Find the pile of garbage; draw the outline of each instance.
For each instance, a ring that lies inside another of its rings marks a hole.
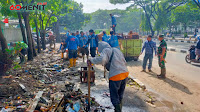
[[[64,62],[60,58],[60,56],[53,53],[47,52],[39,55],[42,55],[37,57],[32,61],[26,63],[26,64],[22,65],[20,69],[15,70],[13,69],[8,72],[7,75],[0,78],[0,112],[26,112],[24,111],[31,112],[43,112],[66,111],[71,112],[86,111],[88,106],[88,95],[82,93],[80,89],[75,90],[74,87],[76,83],[73,79],[76,77],[80,77],[80,73],[78,69],[72,70],[68,69],[69,63],[68,61]],[[91,110],[96,110],[100,109],[99,104],[94,100],[96,99],[91,97],[90,103],[91,105]]]

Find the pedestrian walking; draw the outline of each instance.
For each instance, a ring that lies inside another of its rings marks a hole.
[[[91,66],[93,64],[101,64],[106,67],[109,72],[109,88],[111,101],[113,105],[115,108],[115,112],[121,112],[122,110],[122,101],[124,92],[128,78],[129,73],[126,66],[126,62],[122,52],[118,49],[117,48],[113,48],[107,43],[102,41],[100,42],[99,43],[99,47],[98,51],[100,54],[100,56],[89,59],[88,62],[89,66]]]
[[[61,50],[61,59],[64,59],[64,54],[66,51],[67,46],[66,45],[65,41],[63,40],[60,45],[60,47],[58,51],[59,53]],[[66,59],[68,56],[68,54],[66,54]]]
[[[76,65],[77,51],[77,50],[79,46],[79,41],[77,37],[76,38],[75,33],[71,33],[73,34],[67,38],[65,44],[66,42],[66,47],[69,49],[65,50],[68,52],[68,55],[70,63],[69,69],[71,67],[75,67]]]
[[[96,53],[96,50],[98,50],[98,35],[95,35],[94,30],[90,29],[92,30],[89,30],[89,34],[90,33],[88,37],[88,41],[87,42],[83,47],[88,46],[86,45],[90,44],[90,53],[92,57],[95,57]]]
[[[116,33],[116,29],[117,23],[116,18],[111,14],[110,13],[112,24],[112,30],[114,31],[114,35]]]
[[[109,45],[112,47],[114,47],[120,49],[118,38],[114,33],[114,31],[110,31],[111,36],[108,41]]]
[[[153,72],[152,71],[151,67],[152,68],[153,55],[155,51],[155,56],[157,56],[156,43],[152,41],[152,37],[150,34],[147,38],[147,42],[146,40],[142,48],[141,55],[145,49],[145,54],[143,60],[143,66],[142,64],[143,69],[142,72],[146,72],[146,69],[147,61],[149,61],[148,68],[149,72]]]
[[[164,39],[164,35],[159,35],[159,38],[158,38],[160,42],[160,44],[158,48],[158,58],[159,66],[161,69],[161,74],[157,76],[159,77],[157,78],[165,78],[166,76],[166,66],[165,65],[166,61],[165,60],[167,52],[167,44],[165,40]]]
[[[54,36],[52,31],[50,31],[49,34],[49,39],[50,47],[51,49],[53,44],[54,46],[53,48],[55,49],[55,45],[56,41],[55,43],[56,39],[55,34]]]

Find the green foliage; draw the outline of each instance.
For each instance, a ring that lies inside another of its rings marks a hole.
[[[111,10],[98,10],[90,14],[92,18],[90,22],[84,27],[84,30],[95,29],[110,29],[111,23],[111,18],[109,14],[111,13],[116,17],[117,23],[117,32],[130,32],[128,31],[132,30],[136,32],[136,30],[139,31],[139,26],[141,21],[140,14],[141,14],[140,10],[139,10],[135,8],[129,8],[131,9],[123,10],[117,10],[119,9]]]
[[[189,36],[188,35],[185,31],[184,36],[185,38]]]
[[[20,64],[16,62],[12,65],[14,65],[13,69],[17,70],[18,69],[22,67],[19,65]]]
[[[62,11],[61,13],[66,15],[60,17],[60,24],[64,26],[68,29],[73,31],[76,30],[82,29],[82,25],[83,26],[90,21],[90,17],[91,19],[90,15],[86,14],[83,13],[83,5],[73,1],[70,1],[69,4],[71,4],[67,6],[69,7],[63,10]]]
[[[144,13],[143,15],[142,13],[141,17],[140,30],[143,31],[150,31],[150,28],[148,24],[147,20]]]
[[[197,8],[192,7],[190,4],[185,4],[185,5],[177,7],[174,11],[173,10],[171,15],[170,19],[171,17],[171,22],[175,22],[183,24],[183,25],[186,31],[186,27],[189,25],[195,25],[193,26],[199,25],[200,19],[200,10]]]
[[[21,68],[21,67],[18,62],[13,61],[18,57],[21,56],[20,50],[28,47],[27,44],[26,44],[23,42],[18,42],[14,44],[16,45],[10,48],[11,49],[6,49],[7,58],[9,58],[7,60],[11,61],[10,66],[13,66],[13,69],[16,69]]]

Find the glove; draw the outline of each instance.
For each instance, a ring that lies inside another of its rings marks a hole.
[[[87,64],[88,66],[92,66],[93,65],[91,61],[89,60],[87,60]]]

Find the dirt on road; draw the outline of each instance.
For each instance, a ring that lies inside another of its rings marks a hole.
[[[154,62],[153,69],[152,67],[153,72],[141,72],[142,70],[142,62],[141,60],[137,61],[138,62],[132,61],[127,63],[130,74],[144,83],[147,87],[148,91],[152,91],[154,93],[158,93],[162,101],[162,98],[169,100],[171,102],[165,101],[164,101],[163,105],[170,106],[174,109],[174,105],[179,105],[177,106],[183,110],[180,111],[195,112],[200,112],[200,83],[196,83],[180,77],[176,75],[181,71],[181,69],[176,72],[174,72],[167,70],[167,78],[165,79],[158,79],[157,76],[158,75],[160,74],[160,70],[157,63],[156,65]],[[155,105],[158,107],[159,107],[159,105]],[[175,109],[175,111],[179,111],[177,110]],[[142,59],[142,58],[143,57],[139,58]]]

